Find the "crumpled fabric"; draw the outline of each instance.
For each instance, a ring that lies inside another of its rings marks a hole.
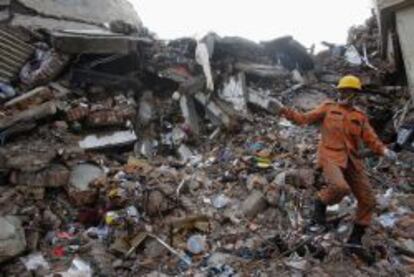
[[[66,55],[58,53],[53,49],[49,49],[48,45],[42,44],[38,44],[35,53],[33,60],[26,63],[23,67],[20,72],[20,79],[23,84],[30,87],[34,87],[40,85],[45,84],[59,75],[67,64],[68,64],[70,57]]]

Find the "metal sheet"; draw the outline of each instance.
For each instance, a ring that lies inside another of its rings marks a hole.
[[[10,27],[1,26],[0,29],[0,82],[9,83],[15,79],[18,75],[21,69],[25,63],[32,55],[35,50],[33,46],[23,41],[21,37],[19,37],[18,32],[14,32]]]

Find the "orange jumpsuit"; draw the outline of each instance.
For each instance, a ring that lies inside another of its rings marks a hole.
[[[375,197],[371,189],[368,178],[365,173],[363,162],[359,156],[359,147],[362,141],[375,153],[379,155],[383,155],[386,148],[379,139],[371,126],[367,117],[363,112],[351,106],[328,101],[307,113],[303,114],[288,108],[281,109],[281,115],[298,124],[303,125],[314,123],[322,123],[321,132],[321,138],[318,149],[318,161],[323,170],[323,172],[327,185],[323,189],[318,192],[318,196],[321,201],[327,205],[331,205],[339,203],[343,198],[351,192],[354,194],[358,202],[358,206],[356,214],[356,223],[365,226],[369,225],[372,218],[373,211],[375,207]]]

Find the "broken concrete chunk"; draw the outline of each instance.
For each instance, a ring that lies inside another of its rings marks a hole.
[[[164,256],[168,254],[168,250],[156,240],[152,239],[150,239],[145,242],[145,247],[144,251],[145,257],[146,257],[154,259]]]
[[[202,76],[196,76],[194,77],[190,77],[184,80],[178,81],[181,83],[178,89],[179,92],[183,95],[191,96],[198,92],[202,91],[204,89],[205,85],[205,78]]]
[[[24,94],[9,101],[4,104],[5,107],[20,106],[18,107],[24,106],[22,107],[35,104],[40,104],[46,100],[52,100],[54,96],[52,92],[49,88],[45,86],[41,86],[34,89],[28,92],[24,93]]]
[[[187,162],[191,160],[194,155],[192,151],[186,145],[182,144],[180,146],[177,151],[181,160],[185,162]]]
[[[86,105],[82,105],[82,104],[78,106],[70,109],[66,111],[66,118],[68,122],[72,122],[79,121],[84,119],[89,115],[90,111],[89,107]]]
[[[336,85],[339,81],[341,79],[341,75],[333,74],[324,74],[320,76],[319,75],[319,79],[322,83],[323,82]]]
[[[17,185],[35,186],[44,187],[62,187],[68,184],[70,174],[69,170],[65,167],[61,165],[53,165],[48,168],[40,171],[34,172],[21,171],[17,172],[13,172],[13,173],[10,179],[11,182]]]
[[[84,138],[83,140],[79,141],[79,146],[83,149],[89,150],[94,149],[111,148],[109,147],[122,146],[133,144],[137,140],[137,136],[133,130],[129,130],[127,131],[118,131],[113,133],[100,135],[90,135]]]
[[[274,182],[278,185],[282,186],[287,185],[291,185],[298,188],[308,188],[312,186],[315,182],[315,171],[311,169],[292,169],[283,172],[277,175]]]
[[[135,37],[117,34],[99,30],[84,32],[62,31],[52,33],[52,43],[55,48],[64,53],[71,54],[126,54],[137,51],[140,40],[138,37]]]
[[[223,265],[227,264],[231,264],[231,263],[236,261],[236,262],[240,260],[238,257],[230,254],[218,252],[214,252],[209,258],[207,262],[208,266],[213,268],[215,267],[219,268]]]
[[[257,61],[258,57],[265,55],[264,48],[260,45],[250,40],[244,38],[238,37],[224,37],[217,40],[216,41],[214,54],[215,58],[224,57],[222,56],[229,57],[227,56],[233,57],[237,60],[246,61]]]
[[[236,111],[246,113],[247,111],[247,94],[245,76],[243,73],[239,73],[237,76],[233,76],[228,79],[225,83],[222,90],[219,91],[219,97],[226,102],[231,103],[233,107]]]
[[[97,195],[97,190],[88,186],[91,182],[97,179],[105,176],[104,171],[99,167],[92,164],[86,164],[80,164],[74,167],[71,172],[70,181],[67,189],[69,196],[74,203],[79,206],[90,204],[95,202]]]
[[[182,114],[185,119],[185,123],[189,125],[193,133],[199,135],[200,133],[200,119],[198,114],[196,110],[194,101],[192,98],[185,95],[180,96],[180,106],[182,113]]]
[[[57,111],[57,106],[55,102],[51,101],[21,112],[15,115],[9,116],[4,118],[0,120],[0,129],[2,129],[10,127],[20,122],[23,122],[33,120],[37,120],[42,119],[55,114]]]
[[[154,190],[150,192],[149,192],[147,197],[144,201],[144,209],[147,214],[151,216],[154,216],[159,215],[168,210],[169,206],[168,207],[168,202],[166,198],[163,193],[159,190]]]
[[[22,144],[17,144],[11,147],[4,148],[0,148],[0,164],[2,168],[18,170],[19,171],[35,172],[47,168],[56,157],[57,153],[53,147],[43,140],[32,140],[30,144],[20,143]]]
[[[26,241],[24,231],[22,227],[21,222],[17,217],[11,216],[4,217],[0,217],[0,262],[3,262],[7,260],[17,256],[25,250],[26,246]]]
[[[188,135],[182,128],[175,126],[171,133],[172,137],[173,144],[176,145],[180,145],[188,139]]]
[[[144,275],[144,277],[167,277],[169,276],[159,271],[153,271],[149,273]]]
[[[109,27],[112,32],[121,34],[130,35],[138,32],[137,27],[122,20],[114,20],[109,23]]]
[[[410,239],[404,239],[400,238],[397,242],[397,246],[400,250],[406,254],[409,254],[410,256],[414,255],[414,240]]]
[[[187,162],[193,157],[193,153],[186,145],[182,144],[177,150],[181,160]]]
[[[409,214],[406,216],[404,216],[399,219],[396,223],[395,233],[396,233],[401,237],[409,239],[414,239],[414,216],[413,214]],[[401,206],[405,206],[410,208],[411,210],[414,204],[413,199],[413,195],[411,194],[407,194],[409,195],[403,195],[405,199],[400,198],[399,196],[399,202]]]
[[[126,109],[122,111],[110,110],[105,110],[94,112],[89,114],[87,118],[86,123],[88,127],[96,128],[109,127],[113,127],[117,126],[120,127],[124,126],[127,120],[132,118],[134,114],[133,110],[132,112],[131,112]]]
[[[265,187],[264,192],[265,197],[269,205],[273,207],[278,207],[280,199],[281,199],[281,194],[283,194],[284,187],[282,186],[280,186],[274,183],[272,183]]]
[[[137,156],[141,155],[144,157],[149,158],[147,159],[153,158],[156,152],[157,141],[154,140],[149,138],[146,138],[141,141],[138,141],[135,145],[134,147],[134,151]]]
[[[247,178],[247,182],[246,184],[248,189],[250,190],[257,189],[261,189],[265,188],[268,183],[268,182],[265,177],[262,176],[258,174],[253,174],[255,175],[251,175]]]
[[[280,66],[275,66],[258,64],[248,63],[237,63],[235,66],[236,69],[245,72],[245,73],[251,75],[255,75],[264,78],[284,78],[289,76],[289,71],[284,68]]]
[[[155,101],[154,96],[152,91],[148,90],[146,90],[142,95],[140,99],[139,106],[139,110],[138,114],[139,122],[142,126],[143,127],[148,127],[154,118],[155,116],[155,110],[154,103]]]
[[[34,185],[33,185],[31,186],[16,186],[16,190],[23,194],[25,198],[29,199],[38,200],[43,200],[45,195],[45,189],[46,188]]]
[[[112,267],[112,263],[115,259],[115,257],[107,251],[106,247],[100,242],[92,243],[90,252],[88,254],[92,263],[93,263],[96,268],[96,269],[95,273],[98,275],[116,276],[114,269]],[[82,276],[92,276],[91,272],[89,275],[83,274],[80,275]]]
[[[293,100],[293,105],[301,110],[307,111],[311,110],[315,108],[325,101],[329,99],[328,98],[326,94],[319,92],[316,91],[312,92],[307,92],[298,94]]]
[[[208,115],[214,124],[215,123],[216,123],[220,125],[224,125],[226,128],[231,129],[232,125],[232,120],[230,116],[224,112],[218,104],[213,100],[208,99],[203,93],[200,92],[195,95],[195,99],[207,108],[206,109]]]
[[[314,63],[313,58],[308,52],[306,48],[291,36],[285,36],[269,41],[260,43],[263,45],[267,53],[273,54],[273,59],[280,61],[284,68],[289,70],[300,69],[302,72],[312,70],[314,67]]]
[[[243,202],[242,206],[242,210],[244,215],[249,218],[253,218],[259,213],[263,211],[267,208],[268,204],[262,192],[258,191],[259,190],[254,190],[247,199]]]
[[[7,8],[3,9],[0,12],[0,22],[3,22],[9,20],[11,16],[10,10]]]
[[[249,88],[248,91],[248,102],[253,105],[258,107],[270,113],[275,114],[278,109],[279,105],[277,100],[269,96],[267,92],[260,92]]]

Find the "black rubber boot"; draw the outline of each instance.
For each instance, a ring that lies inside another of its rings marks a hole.
[[[353,228],[353,230],[347,242],[350,245],[345,248],[345,254],[349,255],[350,256],[355,255],[369,265],[371,265],[375,262],[375,258],[373,254],[362,246],[362,238],[365,234],[366,230],[366,226],[358,225],[360,224],[355,224]]]
[[[366,226],[358,225],[360,224],[355,224],[353,228],[353,230],[347,242],[349,244],[362,246],[362,237],[364,236],[365,232]]]
[[[327,206],[322,202],[318,199],[316,199],[314,205],[314,210],[313,219],[314,223],[324,225],[326,224],[326,212]]]
[[[318,199],[316,199],[314,203],[314,207],[313,214],[310,224],[307,229],[311,232],[322,232],[326,230],[327,229],[326,220],[326,212],[327,206],[322,202]]]

